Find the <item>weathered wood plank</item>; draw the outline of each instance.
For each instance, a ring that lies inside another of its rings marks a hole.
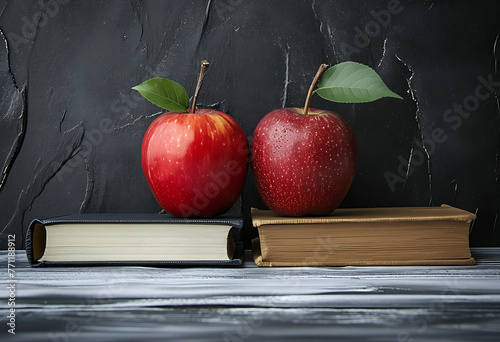
[[[461,267],[353,267],[309,268],[258,268],[249,259],[242,268],[169,268],[121,267],[30,268],[22,251],[16,254],[15,278],[8,279],[6,252],[0,252],[0,283],[2,288],[16,282],[16,341],[89,341],[134,341],[145,337],[159,340],[236,341],[266,340],[281,341],[321,340],[394,341],[446,340],[453,341],[496,341],[500,333],[500,249],[492,248],[473,249],[477,265]],[[8,313],[8,291],[0,291],[0,313],[4,318]],[[12,337],[4,326],[0,336]]]

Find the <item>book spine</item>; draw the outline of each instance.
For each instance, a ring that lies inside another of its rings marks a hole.
[[[33,248],[33,233],[34,227],[36,223],[42,224],[42,222],[38,220],[34,220],[29,224],[26,236],[26,252],[27,258],[29,262],[32,266],[35,266],[39,264],[39,263],[35,261],[34,257]]]

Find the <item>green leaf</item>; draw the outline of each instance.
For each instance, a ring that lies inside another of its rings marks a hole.
[[[328,68],[323,74],[318,84],[318,88],[314,91],[322,97],[327,100],[344,103],[361,103],[374,101],[383,97],[390,97],[402,99],[400,96],[390,90],[375,71],[371,68],[362,64],[354,62],[343,62]]]
[[[175,82],[164,78],[152,78],[132,88],[133,89],[139,91],[140,94],[153,103],[167,110],[177,112],[186,112],[189,105],[189,98],[187,92],[182,86]]]

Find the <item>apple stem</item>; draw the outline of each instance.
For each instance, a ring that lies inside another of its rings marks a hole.
[[[191,111],[193,113],[195,113],[196,107],[197,98],[199,93],[204,76],[205,72],[209,65],[209,62],[205,60],[202,60],[201,63],[201,67],[197,85],[193,99]]]
[[[312,94],[316,84],[324,71],[328,68],[328,64],[321,64],[312,82],[307,95],[304,107],[303,113],[304,115],[308,115],[309,105]]]

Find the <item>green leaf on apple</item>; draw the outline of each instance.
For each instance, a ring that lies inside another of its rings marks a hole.
[[[189,97],[185,89],[179,84],[170,80],[162,78],[152,78],[132,88],[132,89],[136,90],[148,100],[162,108],[170,111],[182,113],[187,113],[187,109],[189,106]]]
[[[326,70],[321,77],[318,87],[314,92],[326,100],[343,103],[361,103],[374,101],[384,97],[390,97],[402,99],[399,95],[391,91],[385,84],[377,73],[371,68],[365,65],[358,63],[349,61],[334,65]]]

